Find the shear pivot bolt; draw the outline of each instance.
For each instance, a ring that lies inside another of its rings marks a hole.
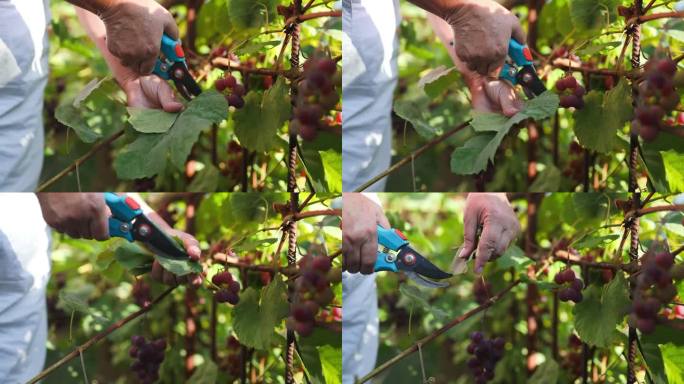
[[[174,77],[177,79],[182,79],[184,76],[184,72],[180,69],[176,69],[174,72]]]
[[[403,260],[404,264],[409,265],[414,265],[416,262],[416,258],[414,254],[410,253],[407,254],[403,256]]]
[[[151,230],[149,226],[147,225],[141,225],[139,229],[138,228],[138,232],[141,236],[146,237],[151,233]]]
[[[127,223],[122,223],[120,226],[120,231],[124,233],[126,233],[130,231],[130,225]]]

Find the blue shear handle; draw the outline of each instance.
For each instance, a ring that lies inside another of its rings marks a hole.
[[[394,251],[409,243],[409,242],[402,237],[394,228],[386,229],[378,225],[377,228],[378,240],[378,244],[384,247]],[[398,270],[395,262],[387,262],[387,254],[378,251],[374,270],[377,272],[380,271],[386,271],[397,272]]]
[[[398,272],[398,269],[395,262],[389,262],[386,260],[387,254],[378,251],[375,264],[374,271],[377,272],[383,271]]]
[[[122,237],[132,242],[133,238],[131,233],[127,231],[123,231],[122,227],[127,224],[130,226],[130,222],[136,217],[142,214],[142,208],[134,209],[129,206],[126,201],[128,197],[125,195],[119,195],[108,192],[104,194],[105,202],[112,212],[112,216],[108,218],[109,228],[109,235],[112,237]]]
[[[533,65],[533,62],[527,57],[531,57],[529,50],[525,45],[519,43],[513,39],[509,40],[508,55],[517,66]],[[517,76],[517,70],[508,63],[504,63],[499,78],[507,81],[514,85],[517,85],[516,74]]]
[[[185,62],[185,58],[183,53],[183,56],[179,56],[177,50],[176,46],[181,46],[180,50],[181,54],[182,52],[181,40],[175,40],[166,34],[163,34],[161,42],[161,46],[160,50],[167,62],[171,62],[171,64],[178,62]],[[153,73],[166,80],[170,80],[170,74],[163,68],[164,62],[159,58],[157,58],[153,72]]]
[[[409,243],[409,242],[399,235],[395,229],[386,229],[378,225],[377,227],[378,241],[379,244],[391,250],[395,251],[405,245]]]

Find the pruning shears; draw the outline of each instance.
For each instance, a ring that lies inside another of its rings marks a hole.
[[[397,272],[401,271],[418,284],[431,288],[446,287],[448,283],[434,280],[440,280],[449,278],[453,275],[443,271],[429,261],[418,252],[411,247],[407,238],[401,231],[392,228],[386,229],[378,225],[377,227],[378,245],[379,250],[378,252],[374,270],[377,272],[384,271]]]
[[[171,80],[175,83],[176,88],[183,97],[189,100],[194,96],[198,96],[202,91],[200,87],[193,78],[188,69],[182,45],[180,40],[177,41],[165,34],[163,34],[161,42],[161,52],[156,61],[153,73],[165,80]]]
[[[108,192],[104,194],[106,204],[110,208],[112,215],[108,220],[110,237],[120,237],[126,239],[130,242],[139,241],[156,253],[161,254],[170,258],[181,259],[188,259],[189,257],[186,251],[181,248],[177,243],[144,214],[139,204],[132,198],[124,194],[120,195]]]
[[[510,82],[513,86],[517,85],[521,85],[525,93],[528,98],[533,98],[540,95],[546,91],[546,87],[538,76],[532,60],[533,60],[531,52],[527,46],[519,43],[512,39],[509,41],[508,54],[509,59],[502,68],[499,78]]]

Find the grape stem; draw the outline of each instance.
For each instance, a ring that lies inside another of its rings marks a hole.
[[[455,128],[433,139],[401,160],[390,167],[356,189],[354,192],[362,192],[405,165],[414,160],[431,148],[437,145],[456,133],[467,127],[471,120],[468,120]]]
[[[117,321],[108,327],[103,331],[94,336],[67,355],[41,372],[29,381],[27,384],[34,384],[43,379],[58,368],[75,358],[95,344],[113,332],[151,310],[153,307],[167,296],[177,287],[175,286],[169,288],[151,302],[151,304]]]

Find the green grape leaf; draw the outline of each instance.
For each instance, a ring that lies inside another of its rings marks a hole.
[[[323,372],[323,376],[326,384],[337,384],[341,383],[342,373],[342,351],[341,347],[336,348],[330,345],[321,345],[318,349]]]
[[[549,359],[537,368],[533,376],[529,378],[528,384],[536,384],[557,383],[559,378],[560,368],[557,362],[553,359]]]
[[[88,125],[81,109],[73,106],[70,102],[66,104],[63,104],[57,107],[55,111],[55,117],[59,122],[68,127],[73,129],[81,140],[87,143],[91,143],[102,137],[102,135],[94,130]]]
[[[684,347],[678,346],[671,343],[660,346],[664,367],[670,384],[684,384]]]
[[[126,108],[130,116],[128,121],[136,131],[143,133],[163,133],[168,131],[173,125],[179,115],[178,113],[171,113],[156,109],[133,107]]]
[[[210,127],[212,123],[219,123],[224,119],[228,106],[223,95],[215,91],[206,91],[188,103],[185,110],[181,112],[169,130],[164,133],[139,133],[135,135],[135,140],[124,148],[114,161],[114,168],[119,178],[128,180],[153,176],[164,171],[170,161],[178,171],[183,170],[187,157],[199,136],[200,132]]]
[[[528,265],[533,263],[532,259],[526,256],[523,250],[516,245],[512,245],[495,261],[497,268],[501,270],[505,270],[511,268],[515,268],[516,271],[523,271]]]
[[[394,102],[393,110],[398,116],[411,124],[420,136],[426,139],[430,139],[442,133],[440,126],[432,125],[430,122],[431,115],[429,110],[423,106],[424,102],[413,100],[398,100]]]
[[[561,171],[553,165],[547,165],[545,169],[538,175],[532,184],[529,188],[529,192],[541,192],[539,193],[548,192],[555,192],[559,190],[562,176]]]
[[[590,32],[591,31],[600,29],[606,26],[616,18],[617,6],[621,4],[621,0],[574,0],[569,2],[570,8],[570,17],[577,30]]]
[[[640,341],[641,345],[641,352],[649,372],[655,383],[666,383],[667,379],[662,353],[657,342],[653,342],[648,335],[643,335]]]
[[[233,325],[236,335],[243,344],[256,349],[266,350],[271,348],[271,344],[277,339],[274,330],[288,314],[289,308],[287,297],[287,288],[285,284],[279,277],[275,277],[268,286],[258,291],[251,286],[241,293],[239,302],[233,309]]]
[[[555,93],[547,91],[534,99],[527,101],[523,110],[512,117],[508,118],[497,114],[487,113],[476,114],[470,124],[476,132],[482,132],[466,142],[464,146],[455,149],[451,157],[451,169],[454,173],[462,175],[476,174],[486,169],[489,162],[493,160],[503,139],[514,125],[526,119],[542,120],[553,115],[558,108],[559,98]]]
[[[245,104],[243,108],[236,111],[233,115],[235,126],[235,132],[242,146],[254,151],[268,151],[277,147],[280,139],[276,133],[291,116],[291,107],[288,87],[283,77],[279,77],[275,84],[269,89],[263,93],[251,91],[245,97]]]
[[[153,260],[153,256],[148,252],[137,244],[128,242],[123,243],[115,249],[114,254],[115,259],[125,268],[135,275],[140,275],[149,272],[151,269]]]
[[[326,151],[319,151],[325,175],[325,179],[327,183],[327,191],[333,193],[342,192],[342,154],[334,150],[331,149]]]
[[[275,8],[278,2],[277,0],[228,0],[229,16],[230,21],[236,29],[254,29],[259,28],[274,20],[277,15]]]
[[[178,276],[183,276],[192,273],[202,273],[202,268],[199,262],[188,259],[178,259],[167,257],[163,255],[154,255],[155,258],[164,269]]]
[[[574,131],[580,144],[584,147],[598,152],[605,153],[611,152],[616,144],[616,134],[624,125],[627,121],[631,120],[633,114],[631,102],[631,88],[626,81],[622,80],[611,90],[604,95],[597,91],[592,91],[584,97],[585,107],[575,112],[575,118]]]
[[[216,383],[218,374],[218,368],[216,364],[210,359],[205,359],[201,365],[197,367],[192,375],[186,382],[188,384],[212,384]]]
[[[608,348],[615,339],[615,330],[617,325],[621,323],[629,308],[630,303],[628,295],[628,287],[622,273],[618,273],[612,281],[601,288],[595,285],[591,285],[583,291],[584,298],[582,302],[575,304],[573,311],[575,318],[575,327],[580,338],[586,343],[603,348]]]
[[[341,340],[339,334],[327,329],[319,327],[315,327],[312,334],[304,338],[299,338],[299,350],[302,361],[308,375],[313,383],[340,384],[342,379],[341,369],[342,365],[341,350]]]
[[[578,250],[589,248],[594,248],[598,247],[603,248],[617,239],[620,238],[620,234],[608,234],[610,235],[598,236],[594,236],[588,235],[584,237],[578,241],[572,244],[572,247]]]
[[[190,184],[187,189],[188,192],[215,192],[218,186],[219,179],[220,175],[219,171],[216,167],[211,164],[206,164],[203,169],[196,174],[193,178]]]
[[[661,152],[662,159],[665,170],[666,178],[669,184],[669,189],[672,191],[684,191],[684,154],[681,153],[674,150],[670,150]]]
[[[663,193],[670,192],[670,181],[667,175],[662,154],[663,152],[672,151],[679,153],[684,153],[684,138],[665,132],[660,132],[655,140],[651,142],[645,142],[642,144],[643,154],[643,158],[650,177],[655,187],[656,191]]]
[[[444,66],[439,66],[429,72],[419,80],[418,87],[426,93],[429,97],[434,99],[446,90],[461,77],[455,67],[447,68]]]

